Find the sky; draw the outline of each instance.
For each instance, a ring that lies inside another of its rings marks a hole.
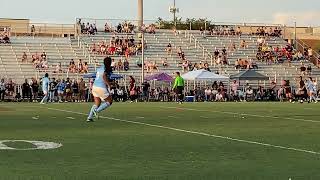
[[[299,26],[320,26],[320,0],[305,0],[301,1],[291,0],[268,0],[264,1],[256,0],[176,0],[176,6],[181,10],[177,17],[188,18],[205,18],[217,22],[236,22],[241,23],[245,22],[272,23],[292,25],[295,20]],[[82,17],[100,19],[137,19],[137,0],[0,0],[0,18],[17,18],[30,19],[34,22],[65,23],[74,23],[77,17]],[[155,20],[159,17],[166,19],[172,19],[172,14],[169,13],[169,6],[172,6],[174,0],[144,0],[144,18],[147,20]]]

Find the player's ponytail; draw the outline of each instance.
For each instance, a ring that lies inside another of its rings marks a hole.
[[[112,66],[111,68],[112,59],[110,57],[106,57],[104,60],[105,73],[108,74],[112,73]]]

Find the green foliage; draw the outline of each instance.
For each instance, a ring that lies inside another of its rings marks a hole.
[[[196,30],[200,30],[201,26],[204,30],[205,27],[207,27],[207,29],[212,28],[214,27],[214,23],[212,21],[205,19],[201,18],[199,19],[191,18],[193,19],[188,18],[184,21],[183,22],[182,18],[176,18],[176,29],[179,30],[185,30],[189,29]],[[157,21],[157,24],[160,24],[160,28],[163,29],[171,29],[175,28],[175,24],[173,20],[171,21],[166,21],[159,17]]]

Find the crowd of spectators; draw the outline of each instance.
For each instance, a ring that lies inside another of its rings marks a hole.
[[[257,40],[258,46],[258,50],[256,56],[257,59],[266,63],[267,64],[278,63],[282,63],[285,61],[287,61],[289,63],[294,60],[301,60],[305,58],[303,54],[301,52],[294,50],[293,46],[290,44],[285,45],[287,46],[280,47],[278,46],[273,48],[273,47],[267,44],[265,38],[263,37],[259,37]]]
[[[32,63],[34,68],[38,70],[44,70],[44,71],[48,70],[49,66],[48,59],[46,52],[42,52],[41,54],[37,52],[33,54],[31,54],[31,58],[30,61],[26,52],[23,52],[21,59],[22,62],[31,63]]]
[[[91,52],[94,53],[102,55],[119,55],[124,56],[128,59],[131,55],[136,55],[142,52],[142,41],[136,42],[132,35],[130,38],[129,36],[123,37],[116,36],[114,35],[110,40],[110,42],[100,41],[102,42],[97,43],[93,43],[91,47]],[[146,49],[146,43],[145,45],[144,49],[145,47]]]
[[[256,62],[254,61],[256,60],[250,59],[248,60],[244,59],[240,59],[242,58],[238,59],[235,62],[235,69],[258,69],[258,66]]]
[[[87,62],[83,62],[80,58],[76,64],[72,58],[69,63],[69,65],[67,71],[69,73],[88,73],[89,71],[89,67]],[[62,68],[61,67],[61,63],[58,63],[54,72],[56,73],[63,72],[64,72]]]
[[[8,44],[12,43],[10,41],[10,29],[8,27],[4,27],[2,33],[0,30],[0,44]]]
[[[263,36],[276,37],[280,37],[282,33],[282,31],[280,27],[269,27],[269,28],[265,26],[266,27],[259,27],[256,29],[256,33],[255,31],[254,33],[251,27],[250,30],[252,35]]]
[[[258,86],[254,88],[248,83],[242,85],[236,80],[230,83],[230,87],[225,86],[223,82],[215,82],[209,87],[199,86],[194,89],[190,89],[186,90],[184,95],[193,97],[196,102],[210,101],[222,102],[227,101],[274,101],[305,102],[317,102],[319,99],[319,89],[317,89],[317,82],[310,77],[304,78],[301,75],[293,84],[286,80],[281,81],[279,85],[273,81],[270,82],[270,87]],[[126,101],[130,99],[130,101],[165,101],[167,102],[176,101],[176,95],[172,89],[168,87],[152,87],[147,81],[137,86],[134,79],[130,77],[130,83],[128,87],[120,86],[117,81],[114,82],[110,92],[115,101]],[[59,79],[51,78],[49,86],[49,102],[81,102],[92,101],[91,88],[92,90],[93,80],[84,81],[83,79],[76,80],[67,78],[65,79]],[[9,78],[7,82],[3,79],[0,80],[0,101],[8,100],[15,101],[23,101],[38,102],[43,95],[41,91],[41,79],[39,80],[33,78],[29,80],[27,78],[24,83],[18,86]]]
[[[235,26],[221,25],[223,26],[218,25],[216,26],[210,27],[206,30],[205,31],[203,27],[200,27],[200,34],[204,36],[206,35],[223,36],[240,36],[244,34],[244,33],[240,26]],[[250,28],[250,32],[247,34],[252,35],[262,36],[275,37],[280,37],[282,33],[282,31],[280,27],[270,27],[264,26],[266,27],[258,27],[255,32],[251,26]]]
[[[215,27],[210,28],[212,27],[209,28],[207,33],[209,34],[207,35],[227,36],[231,36],[229,35],[236,36],[240,36],[242,35],[242,31],[240,27],[228,26],[213,26]],[[203,34],[205,34],[203,27],[200,28],[200,33]]]

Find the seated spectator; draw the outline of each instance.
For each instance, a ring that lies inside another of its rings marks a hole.
[[[43,52],[40,57],[41,57],[42,60],[46,60],[47,58],[47,56],[45,52]]]
[[[262,45],[265,44],[265,39],[260,36],[259,36],[257,40],[258,45]]]
[[[41,63],[40,67],[43,69],[47,70],[49,68],[48,61],[46,60],[42,60]]]
[[[313,50],[310,46],[308,49],[308,57],[310,60],[313,56]]]
[[[214,52],[214,60],[216,61],[217,60],[220,53],[219,50],[216,49]]]
[[[69,66],[68,71],[72,73],[76,73],[77,69],[76,65],[73,59],[72,59],[69,64]]]
[[[104,32],[107,33],[111,32],[111,28],[109,27],[108,23],[105,23],[105,27],[104,25],[105,29],[104,27]]]
[[[89,71],[89,67],[87,62],[84,62],[83,69],[83,73],[88,73]]]
[[[239,69],[240,69],[240,67],[239,60],[241,59],[237,59],[235,62],[235,66],[234,64],[236,70]]]
[[[186,72],[188,71],[188,61],[184,61],[182,64],[183,71]]]
[[[180,58],[182,58],[183,51],[182,50],[181,46],[179,46],[178,50],[177,48],[177,53]]]
[[[27,62],[27,56],[26,52],[23,52],[22,58],[22,62]]]
[[[94,42],[91,48],[91,52],[93,53],[97,52],[96,44]]]
[[[301,65],[300,70],[301,76],[305,76],[306,74],[306,68],[302,62]]]
[[[129,69],[129,63],[127,59],[126,59],[124,63],[123,64],[125,72],[126,71],[130,70]]]
[[[111,66],[114,71],[116,67],[117,66],[115,61],[116,60],[112,59]]]
[[[169,66],[167,60],[167,58],[165,58],[162,62],[162,66],[164,67],[168,67]]]
[[[253,96],[254,94],[252,93],[254,93],[252,88],[249,86],[246,88],[245,95],[245,99],[246,101],[251,100],[253,100],[254,97]]]
[[[122,71],[123,69],[123,63],[121,59],[119,59],[117,63],[116,68],[118,71]]]
[[[230,44],[228,49],[230,50],[228,51],[235,51],[236,50],[236,46],[234,42],[232,41]]]
[[[157,71],[159,71],[159,69],[156,61],[154,61],[152,65],[152,70]]]
[[[246,48],[247,46],[247,44],[245,40],[241,40],[240,44],[240,48]]]
[[[166,50],[168,54],[171,54],[172,52],[172,46],[170,42],[167,46]]]
[[[55,70],[52,72],[57,73],[62,73],[63,72],[62,69],[61,63],[58,63],[56,66]]]
[[[5,44],[9,44],[10,42],[10,37],[9,39],[8,35],[5,35],[2,39],[3,43]]]
[[[142,68],[142,62],[140,58],[136,60],[136,65],[141,68]]]
[[[239,27],[238,26],[235,34],[239,36],[243,35],[242,34],[241,28]]]
[[[307,75],[310,76],[311,76],[312,72],[312,66],[309,64],[307,68]]]
[[[31,36],[35,36],[35,30],[36,32],[35,28],[35,27],[36,26],[32,25],[30,30],[31,34]]]
[[[79,59],[77,65],[77,69],[79,73],[82,73],[83,71],[83,63],[81,59]]]

